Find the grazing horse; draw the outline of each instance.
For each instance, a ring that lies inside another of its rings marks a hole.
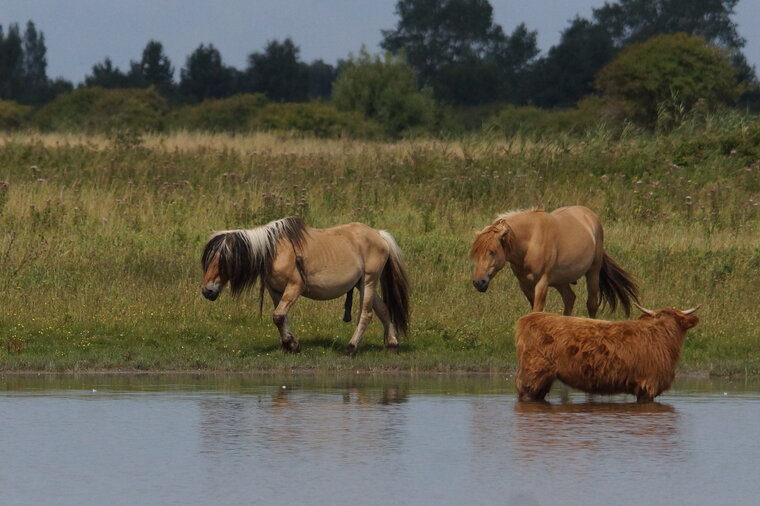
[[[587,308],[590,317],[595,318],[600,304],[607,303],[613,312],[619,300],[627,316],[630,312],[631,300],[638,301],[638,289],[630,274],[625,271],[605,252],[603,244],[603,231],[598,218],[591,210],[582,206],[571,206],[557,209],[550,213],[539,210],[516,211],[503,214],[479,232],[472,246],[470,255],[477,263],[473,276],[473,285],[480,292],[486,291],[492,278],[508,263],[519,282],[520,287],[535,313],[543,311],[548,287],[555,287],[561,294],[564,306],[564,315],[571,315],[576,296],[570,285],[575,284],[580,277],[585,275],[588,293]]]
[[[409,285],[400,248],[388,232],[374,229],[360,223],[352,223],[325,229],[310,228],[299,217],[287,217],[254,229],[222,231],[214,234],[205,245],[201,260],[204,273],[202,288],[202,295],[212,301],[218,297],[225,284],[229,282],[232,294],[237,295],[252,288],[257,279],[261,279],[261,295],[267,290],[275,306],[273,320],[279,331],[282,348],[290,352],[300,352],[300,344],[290,331],[288,312],[299,296],[320,300],[330,300],[347,293],[344,321],[350,321],[352,290],[357,287],[360,295],[361,312],[358,324],[346,350],[347,355],[355,355],[363,334],[372,317],[373,309],[383,323],[385,346],[392,351],[398,351],[398,332],[406,334],[409,314]],[[379,284],[382,288],[382,299],[376,293]]]

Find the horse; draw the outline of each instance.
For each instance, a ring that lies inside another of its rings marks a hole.
[[[472,283],[478,291],[485,292],[494,277],[508,262],[533,312],[543,312],[548,288],[555,287],[562,297],[565,315],[571,315],[576,297],[571,287],[582,276],[586,276],[587,290],[587,308],[589,317],[595,318],[600,305],[608,305],[613,312],[620,301],[626,315],[630,314],[632,300],[638,302],[638,288],[632,276],[620,267],[604,250],[603,230],[596,214],[584,206],[560,207],[549,214],[539,209],[514,211],[499,215],[496,220],[478,232],[469,254],[476,262]]]
[[[324,229],[311,228],[299,217],[287,217],[256,228],[221,231],[212,235],[203,249],[201,263],[204,272],[201,293],[208,300],[215,301],[228,282],[232,295],[236,296],[251,289],[260,279],[260,310],[265,289],[274,303],[273,321],[279,330],[281,347],[288,352],[300,352],[300,343],[290,330],[288,312],[300,296],[318,300],[330,300],[346,294],[344,321],[350,321],[352,293],[354,288],[359,290],[360,314],[358,324],[344,352],[351,356],[356,354],[364,332],[375,312],[383,324],[385,346],[389,351],[398,352],[398,335],[407,333],[409,316],[409,283],[401,249],[388,231],[374,229],[362,223],[350,223]],[[377,294],[378,286],[382,289],[382,299]]]

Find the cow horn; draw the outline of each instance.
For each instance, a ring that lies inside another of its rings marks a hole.
[[[690,309],[681,312],[685,315],[688,315],[694,312],[701,307],[701,304],[698,305]]]
[[[647,309],[641,306],[635,302],[632,303],[639,309],[639,310],[648,315],[653,315],[654,311]]]

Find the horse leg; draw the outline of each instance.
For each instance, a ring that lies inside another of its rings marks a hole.
[[[534,299],[532,309],[533,312],[543,312],[545,306],[545,302],[548,289],[549,285],[549,278],[548,274],[544,274],[539,280],[536,284],[534,290]]]
[[[354,288],[352,288],[347,292],[344,307],[344,311],[343,322],[350,322],[351,318],[353,298],[353,294]]]
[[[534,292],[535,288],[534,285],[527,281],[523,281],[522,279],[519,279],[519,284],[522,291],[526,297],[532,310],[534,303]]]
[[[345,351],[346,355],[354,356],[358,349],[361,339],[366,328],[369,324],[372,318],[372,311],[373,307],[377,281],[377,276],[370,277],[365,274],[365,279],[359,288],[360,296],[360,315],[358,324],[352,337]]]
[[[592,268],[586,273],[587,293],[588,291],[587,304],[587,309],[590,318],[596,318],[597,311],[600,304],[601,299],[599,283],[601,264],[599,265],[592,265]]]
[[[385,303],[378,295],[373,298],[374,311],[380,319],[384,328],[384,340],[387,350],[397,353],[399,348],[398,335],[397,331],[391,320],[389,311]]]
[[[571,315],[573,310],[574,304],[576,297],[569,283],[564,285],[560,285],[556,287],[560,293],[562,297],[564,308],[563,315],[567,316]]]
[[[301,286],[296,284],[291,283],[286,286],[284,291],[280,297],[273,314],[273,320],[280,334],[281,346],[286,352],[300,352],[300,344],[294,335],[290,332],[289,325],[289,317],[288,312],[301,293]],[[275,295],[271,296],[275,301]]]

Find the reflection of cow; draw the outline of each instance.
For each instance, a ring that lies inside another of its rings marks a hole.
[[[516,327],[516,346],[519,363],[516,380],[520,400],[543,400],[554,380],[558,379],[571,387],[590,393],[605,394],[628,393],[636,395],[639,402],[650,402],[670,386],[675,376],[675,371],[686,332],[698,323],[698,317],[691,314],[698,308],[682,311],[673,309],[647,310],[637,305],[645,314],[635,321],[610,322],[540,313],[535,313],[519,318]]]
[[[629,458],[650,460],[655,454],[659,460],[665,457],[681,458],[685,450],[681,432],[682,421],[676,409],[670,405],[657,402],[643,404],[614,402],[588,402],[555,404],[530,402],[519,402],[514,404],[514,413],[511,424],[515,456],[522,464],[535,463],[557,472],[566,472],[571,468],[578,472],[589,472],[597,466],[600,458],[620,459],[624,455]]]

